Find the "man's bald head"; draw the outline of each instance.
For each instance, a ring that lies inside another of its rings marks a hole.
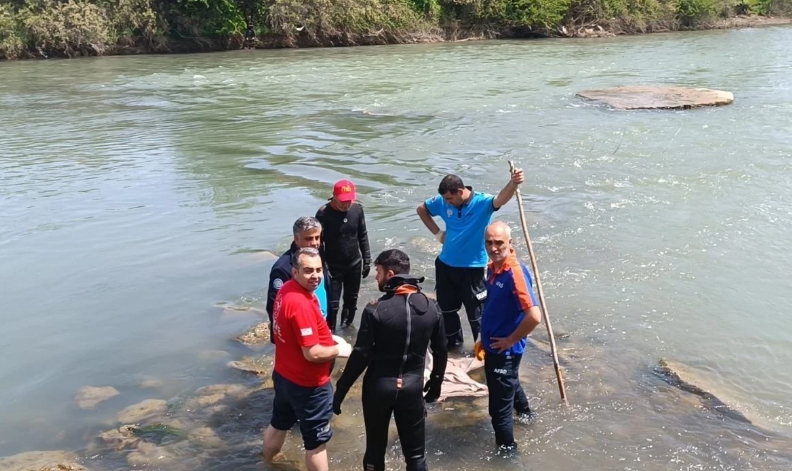
[[[487,226],[486,234],[493,234],[504,235],[507,239],[507,240],[511,239],[511,230],[510,226],[506,223],[502,221],[496,221]]]
[[[511,229],[505,222],[499,221],[495,221],[488,226],[485,233],[485,247],[491,261],[497,266],[501,264],[511,253],[512,246]]]

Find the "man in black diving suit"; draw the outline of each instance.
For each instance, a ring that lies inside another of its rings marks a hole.
[[[447,343],[442,312],[435,301],[428,298],[421,290],[419,285],[425,278],[409,275],[410,263],[408,255],[392,248],[381,253],[375,261],[377,282],[381,291],[386,292],[381,298],[367,305],[363,312],[356,342],[343,373],[337,382],[333,405],[335,414],[341,414],[341,404],[350,388],[363,371],[367,369],[363,384],[362,398],[366,438],[366,450],[363,463],[365,471],[384,471],[390,419],[394,416],[408,471],[427,471],[425,452],[425,401],[432,402],[439,398],[447,361]],[[424,386],[425,355],[430,344],[433,356],[433,368],[429,379]]]
[[[341,328],[351,325],[354,320],[362,278],[366,278],[370,271],[371,257],[365,217],[362,206],[356,202],[356,188],[350,180],[341,180],[335,183],[332,199],[318,210],[316,217],[321,223],[323,228],[322,239],[323,253],[330,271],[331,278],[327,322],[330,328],[334,333],[338,320]],[[343,308],[339,319],[337,318],[343,291]]]

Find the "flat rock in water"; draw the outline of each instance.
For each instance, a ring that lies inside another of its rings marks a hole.
[[[248,346],[258,345],[266,342],[270,342],[270,331],[268,322],[263,322],[254,326],[245,333],[238,336],[237,340]]]
[[[597,89],[580,91],[577,95],[588,100],[604,103],[614,108],[624,110],[651,109],[686,109],[709,106],[719,106],[731,104],[734,100],[733,94],[729,92],[702,88],[694,88],[667,86],[626,86],[604,89]]]
[[[88,469],[76,463],[77,455],[73,453],[64,451],[34,451],[22,453],[4,458],[0,458],[0,470],[5,471],[86,471]]]
[[[80,389],[75,396],[74,400],[78,407],[85,409],[93,409],[96,405],[121,393],[113,387],[97,387],[87,386]]]

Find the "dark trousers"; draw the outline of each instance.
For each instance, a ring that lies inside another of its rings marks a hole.
[[[479,335],[483,301],[486,297],[485,268],[473,268],[453,267],[443,263],[438,257],[435,261],[436,275],[436,285],[437,301],[443,313],[446,332],[449,347],[463,343],[463,335],[461,321],[458,311],[464,305],[473,336],[474,343]]]
[[[331,281],[331,291],[329,294],[329,301],[327,321],[331,331],[335,331],[337,325],[338,315],[338,311],[340,306],[343,290],[343,308],[340,320],[341,324],[351,324],[354,319],[357,306],[357,301],[360,289],[362,277],[362,260],[352,265],[343,267],[330,267]]]
[[[425,406],[423,396],[423,377],[420,373],[404,375],[402,389],[396,390],[396,377],[365,378],[363,386],[362,400],[366,437],[366,449],[363,463],[365,471],[385,471],[385,456],[388,440],[388,430],[392,414],[394,417],[406,465],[407,471],[426,471],[425,442]]]
[[[485,358],[485,370],[486,380],[489,392],[489,413],[496,438],[496,445],[510,447],[515,445],[513,430],[513,414],[515,410],[519,413],[530,413],[530,408],[528,399],[519,381],[518,371],[522,355],[504,355],[487,352]]]

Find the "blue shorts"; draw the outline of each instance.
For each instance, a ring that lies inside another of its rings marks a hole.
[[[298,421],[306,450],[313,450],[330,440],[332,436],[330,421],[332,417],[333,389],[330,381],[319,387],[306,387],[300,386],[288,380],[276,372],[272,372],[275,392],[272,417],[270,424],[273,428],[282,431],[289,431]]]

